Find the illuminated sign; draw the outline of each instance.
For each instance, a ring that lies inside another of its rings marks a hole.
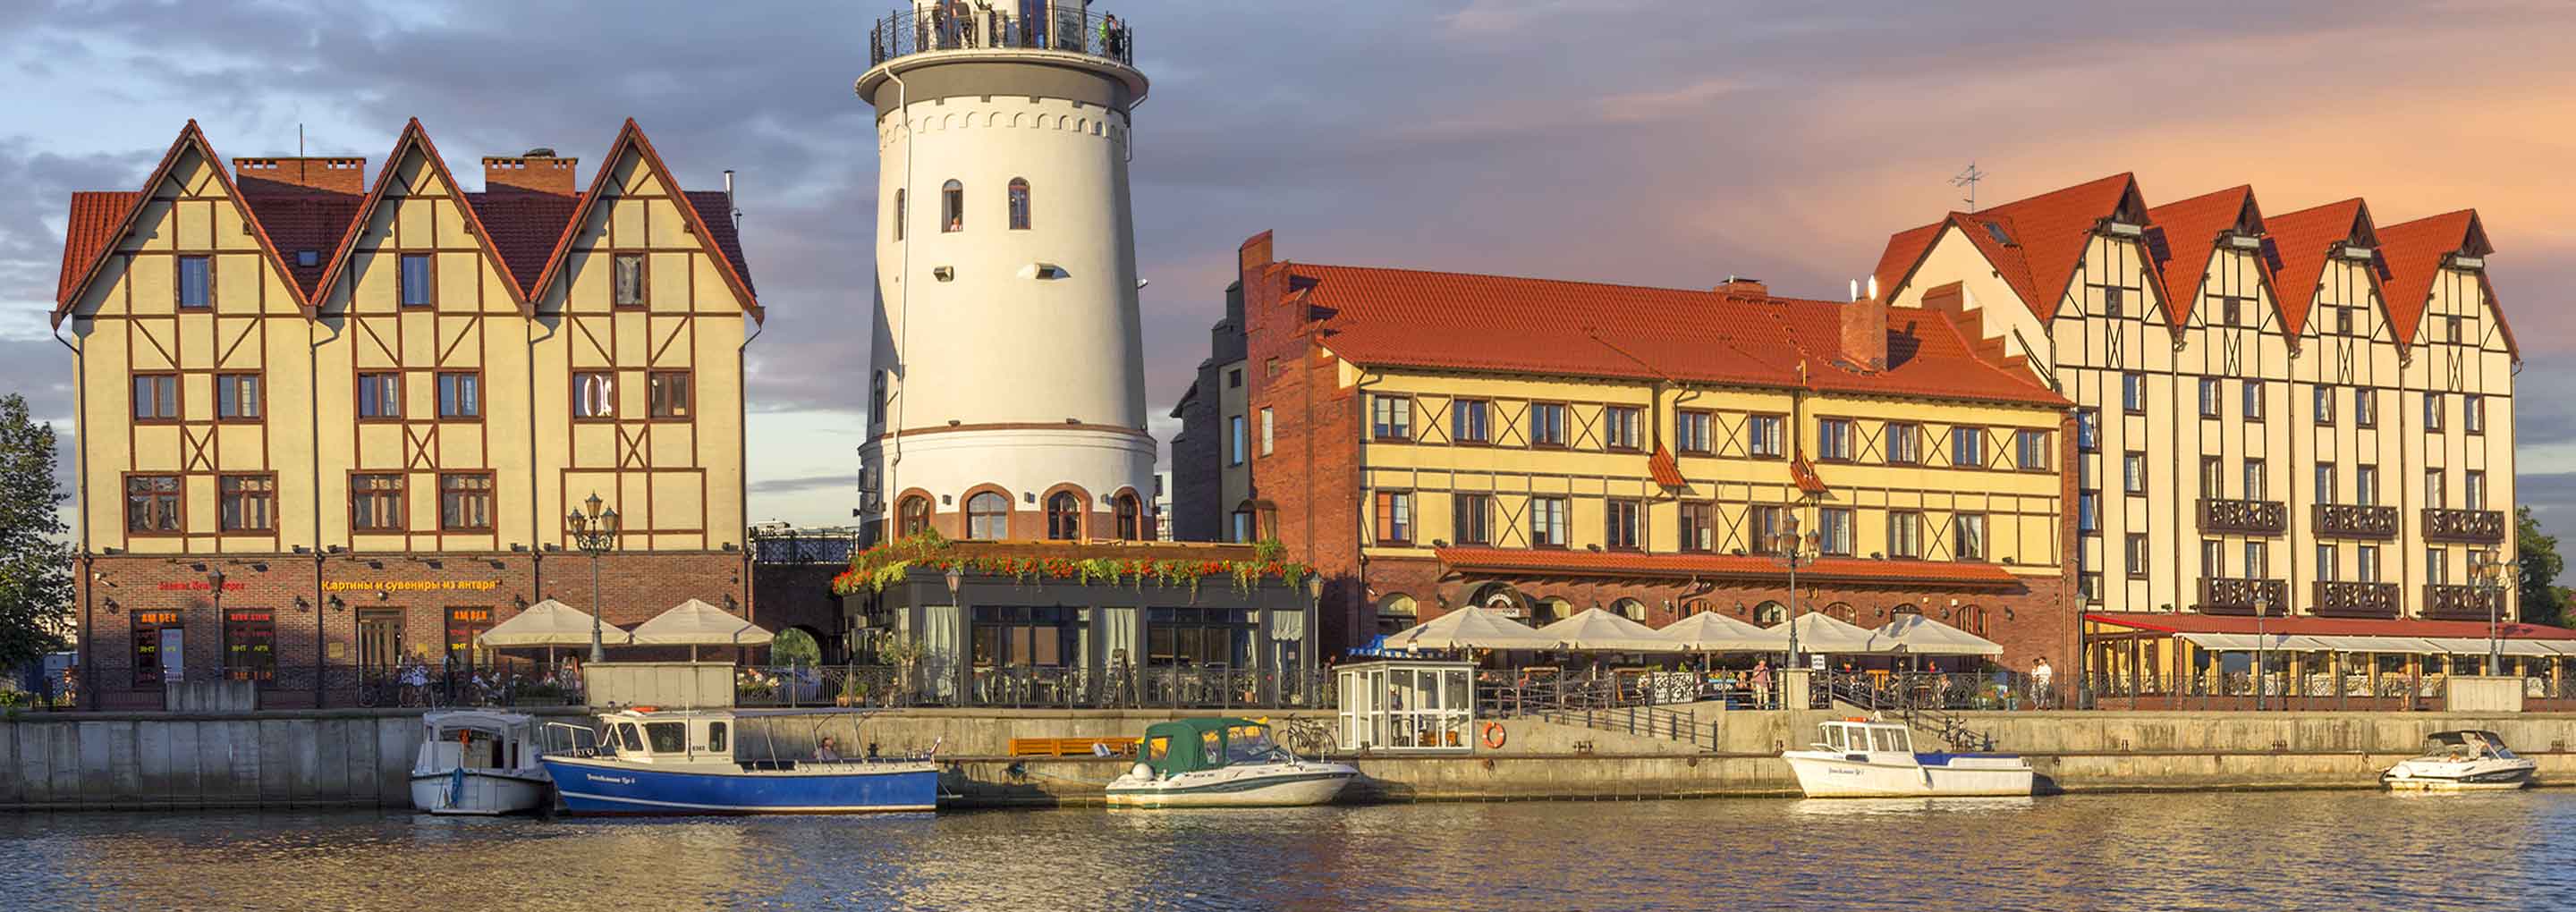
[[[171,581],[159,583],[158,588],[162,591],[211,591],[211,585],[205,580],[195,580],[191,581]],[[223,587],[223,591],[230,592],[243,590],[245,584],[228,580]]]
[[[326,581],[322,588],[327,592],[363,592],[380,591],[403,592],[466,591],[489,591],[497,588],[500,583],[497,579],[479,580],[400,580],[378,581]]]
[[[136,625],[177,624],[181,622],[181,613],[177,611],[138,611],[133,614],[133,620]]]

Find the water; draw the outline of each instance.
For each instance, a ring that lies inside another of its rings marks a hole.
[[[877,817],[637,821],[433,819],[402,813],[0,815],[0,909],[568,909],[845,908],[868,909],[1810,909],[2558,909],[2576,906],[2576,792],[2420,797],[2318,792],[2096,796],[1954,802],[1822,802],[1779,800],[1421,805],[1250,811],[1110,812],[1093,809]]]

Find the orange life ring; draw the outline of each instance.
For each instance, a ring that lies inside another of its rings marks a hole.
[[[1507,732],[1500,722],[1487,721],[1481,726],[1481,740],[1484,746],[1489,749],[1500,749],[1507,742]]]

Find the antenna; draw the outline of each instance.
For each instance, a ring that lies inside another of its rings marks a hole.
[[[305,139],[305,126],[299,121],[298,128],[298,150],[297,154],[299,158],[304,157],[306,144]]]
[[[1964,198],[1968,211],[1972,212],[1976,211],[1976,185],[1988,175],[1979,169],[1973,160],[1964,170],[1949,180],[1951,186],[1965,188],[1967,194]]]

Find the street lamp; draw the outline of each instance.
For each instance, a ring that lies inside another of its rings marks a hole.
[[[2272,606],[2272,590],[2257,580],[2254,589],[2253,604],[2256,620],[2256,636],[2254,652],[2253,684],[2257,712],[2264,708],[2265,696],[2265,618]]]
[[[220,566],[212,566],[206,575],[212,597],[215,618],[218,624],[223,624],[225,619],[221,605],[221,601],[226,575]],[[228,647],[223,664],[225,671],[229,673],[236,662]]]
[[[1798,567],[1813,561],[1819,540],[1816,533],[1810,532],[1802,539],[1798,533],[1799,521],[1795,513],[1783,517],[1781,531],[1770,537],[1773,561],[1786,565],[1788,572],[1789,600],[1787,610],[1789,665],[1794,668],[1800,666],[1799,655],[1797,617],[1798,595],[1796,577]]]
[[[583,502],[588,511],[576,510],[567,514],[566,522],[577,548],[591,557],[592,623],[590,662],[597,663],[605,661],[599,590],[599,557],[616,545],[620,519],[613,507],[604,509],[602,499],[594,492]]]
[[[2489,609],[2490,646],[2486,671],[2490,675],[2500,675],[2500,614],[2502,581],[2506,571],[2504,562],[2497,559],[2494,549],[2481,549],[2471,553],[2470,574],[2474,588]]]

